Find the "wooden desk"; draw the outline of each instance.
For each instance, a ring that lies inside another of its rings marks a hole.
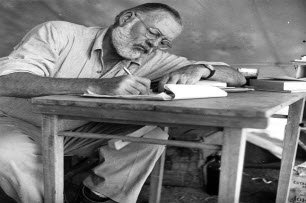
[[[268,123],[268,117],[272,116],[275,112],[289,105],[289,113],[284,142],[284,149],[279,180],[277,198],[277,202],[282,203],[287,199],[292,168],[293,167],[299,135],[299,124],[301,121],[305,94],[297,94],[266,92],[259,92],[255,91],[247,93],[231,93],[228,97],[190,100],[166,101],[161,102],[112,99],[98,99],[84,98],[76,96],[47,96],[34,98],[33,101],[38,112],[43,114],[43,129],[42,136],[43,142],[45,197],[46,202],[54,202],[58,203],[63,201],[63,135],[72,137],[72,133],[66,133],[60,132],[60,122],[64,119],[80,119],[105,122],[140,124],[146,124],[164,126],[188,126],[196,128],[200,128],[204,126],[217,126],[224,127],[224,138],[222,150],[221,171],[219,189],[219,203],[239,202],[243,164],[246,140],[245,128],[255,128],[262,129],[267,127]],[[192,143],[185,141],[178,143],[173,143],[179,141],[162,141],[167,145],[172,145],[190,147],[206,148],[208,146],[203,143]],[[154,143],[160,143],[160,140],[140,138],[124,138],[127,140]],[[103,135],[87,134],[86,137],[101,138]],[[155,198],[151,198],[151,202],[159,202],[159,195]],[[109,136],[103,136],[103,138],[114,138]],[[160,182],[157,191],[160,192]]]

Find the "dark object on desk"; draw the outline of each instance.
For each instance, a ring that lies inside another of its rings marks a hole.
[[[296,71],[296,76],[294,77],[299,78],[305,78],[306,74],[306,55],[302,55],[300,59],[296,59],[293,61],[292,62],[294,65],[294,67]]]
[[[253,79],[257,79],[259,72],[259,70],[254,68],[238,68],[238,70],[246,79],[246,84],[244,85],[249,86],[250,84],[250,80]]]
[[[271,79],[255,79],[257,80],[252,79],[251,81],[250,79],[250,85],[254,87],[256,91],[257,90],[276,91],[281,92],[306,92],[306,82],[302,81],[291,81],[287,80]]]

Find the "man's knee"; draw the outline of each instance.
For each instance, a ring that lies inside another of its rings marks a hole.
[[[167,140],[169,136],[168,133],[161,128],[159,127],[154,128],[154,129],[143,136],[144,138],[157,139],[163,140]],[[154,154],[154,152],[160,154],[165,149],[165,145],[155,144],[147,144],[143,143],[140,145],[144,146],[144,148]],[[137,144],[139,144],[138,142]]]
[[[4,130],[5,131],[0,132],[0,163],[3,163],[1,164],[12,162],[27,161],[27,157],[31,157],[34,155],[32,154],[37,154],[38,148],[36,145],[27,135],[23,134],[17,130],[8,131]]]
[[[10,142],[2,141],[0,138],[0,163],[5,165],[6,164],[13,162],[15,162],[19,160],[22,160],[24,154],[19,151],[21,150],[16,149],[18,146],[18,144],[15,145]]]
[[[167,132],[166,132],[162,129],[159,127],[157,127],[155,128],[151,131],[144,135],[143,137],[148,138],[156,139],[160,139],[167,140],[169,136]]]

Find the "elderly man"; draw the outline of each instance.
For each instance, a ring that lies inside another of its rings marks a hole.
[[[43,182],[40,139],[40,117],[31,111],[30,97],[54,94],[81,94],[88,89],[98,94],[147,94],[150,88],[151,81],[159,81],[159,90],[167,83],[192,84],[202,79],[225,81],[232,86],[238,86],[245,83],[244,77],[235,69],[223,63],[219,63],[200,61],[192,61],[183,57],[172,55],[164,50],[172,47],[172,42],[182,31],[183,27],[179,13],[167,5],[156,3],[148,3],[125,10],[117,16],[113,25],[107,28],[87,27],[66,22],[54,21],[39,25],[30,31],[14,49],[12,53],[7,57],[0,59],[0,173],[0,185],[7,194],[19,202],[43,202]],[[65,154],[75,154],[89,148],[99,148],[102,163],[93,169],[91,175],[84,180],[83,195],[83,202],[136,202],[137,198],[142,186],[164,149],[163,146],[133,143],[118,151],[111,149],[104,145],[106,141],[86,142],[77,139],[65,140]],[[65,130],[72,130],[119,134],[130,132],[139,128],[140,126],[74,121],[64,124]],[[161,139],[167,139],[168,135],[157,127],[143,136]],[[127,75],[122,67],[127,68],[134,75]]]

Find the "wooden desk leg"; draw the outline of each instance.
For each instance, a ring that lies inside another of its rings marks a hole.
[[[165,150],[157,162],[151,174],[150,183],[150,192],[149,203],[158,203],[160,202],[162,186],[163,175],[165,158]]]
[[[221,166],[221,171],[219,185],[219,192],[218,203],[238,203],[239,201],[242,177],[244,159],[246,140],[246,133],[244,129],[236,128],[225,128],[224,130],[223,145],[222,149]]]
[[[64,167],[63,158],[64,154],[63,149],[64,145],[63,144],[63,137],[57,135],[59,128],[59,121],[57,116],[53,116],[43,115],[42,130],[42,150],[43,158],[44,180],[44,197],[45,203],[63,203],[63,190],[64,186],[63,179],[63,165]]]
[[[276,203],[283,203],[288,201],[289,190],[290,186],[290,182],[292,174],[292,170],[295,162],[296,153],[300,132],[299,124],[302,120],[304,105],[305,101],[302,99],[289,106],[288,120],[285,131],[285,135],[283,143],[283,149],[282,156],[281,167],[278,184]]]
[[[150,192],[149,203],[159,203],[160,201],[161,196],[162,184],[164,170],[164,166],[166,153],[166,148],[165,150],[159,159],[156,163],[151,173],[150,184]],[[166,127],[165,126],[164,131],[168,133],[168,127]]]

